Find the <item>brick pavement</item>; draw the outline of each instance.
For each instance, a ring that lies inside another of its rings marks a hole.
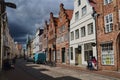
[[[98,70],[100,71],[89,70],[85,68],[81,67],[79,67],[71,65],[66,65],[62,64],[61,66],[61,64],[57,64],[57,66],[65,68],[70,69],[81,71],[84,71],[88,73],[93,73],[102,75],[111,77],[118,78],[120,79],[120,71],[106,71]]]
[[[73,66],[66,66],[64,65],[63,67],[63,64],[61,68],[60,66],[62,65],[59,65],[59,67],[53,67],[45,65],[35,64],[31,63],[27,63],[27,62],[23,60],[19,60],[17,63],[17,67],[16,65],[15,70],[11,70],[3,73],[5,74],[2,77],[4,78],[0,78],[0,80],[94,80],[92,79],[96,80],[120,80],[120,78],[118,77],[119,74],[119,72],[111,72],[110,74],[110,72],[106,71],[90,71],[83,68],[77,67],[77,68]],[[116,77],[116,78],[111,77],[113,76],[110,76],[111,73],[111,75],[114,75],[114,77]],[[106,76],[107,73],[109,73],[109,74],[109,75]],[[116,76],[115,75],[117,75],[117,77]],[[116,79],[118,78],[119,78],[119,79]],[[101,74],[103,75],[100,75]]]

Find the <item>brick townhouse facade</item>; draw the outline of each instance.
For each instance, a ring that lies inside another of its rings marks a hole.
[[[46,55],[46,59],[48,62],[48,26],[49,26],[47,22],[48,21],[45,21],[43,33],[43,43],[42,43],[43,45],[43,49]]]
[[[50,18],[48,30],[48,52],[49,50],[48,57],[48,61],[55,62],[56,60],[56,29],[58,21],[58,18],[53,16],[53,15],[52,11],[50,14]]]
[[[96,26],[97,34],[97,40],[98,56],[98,69],[101,70],[120,70],[120,0],[93,0],[96,1],[97,8],[96,10],[99,15],[96,20],[96,22],[97,28]]]
[[[70,21],[72,17],[73,10],[65,9],[63,4],[61,2],[60,6],[59,17],[58,16],[59,20],[57,28],[57,35],[56,44],[56,48],[57,56],[56,54],[57,58],[57,62],[59,63],[62,63],[69,64],[69,33]]]

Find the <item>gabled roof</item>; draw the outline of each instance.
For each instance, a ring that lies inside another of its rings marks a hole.
[[[64,8],[64,4],[62,2],[60,5],[60,10],[59,15],[61,11],[62,12],[65,14],[67,19],[71,20],[73,12],[73,10],[67,9]]]
[[[65,13],[66,13],[69,20],[71,20],[72,19],[73,11],[74,10],[71,10],[65,9]]]
[[[90,4],[92,7],[96,7],[96,0],[88,0]]]
[[[59,20],[59,18],[57,17],[53,17],[54,21],[55,24],[58,24]],[[55,25],[55,26],[56,26],[57,25]]]

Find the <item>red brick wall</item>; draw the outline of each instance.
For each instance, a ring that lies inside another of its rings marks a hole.
[[[117,3],[116,0],[113,0],[113,2],[107,5],[102,4],[101,2],[101,0],[100,0],[96,3],[100,5],[99,6],[98,10],[97,10],[100,15],[99,17],[98,15],[97,26],[97,39],[98,45],[97,43],[98,49],[98,63],[99,69],[106,70],[116,70],[118,69],[118,65],[119,61],[117,60],[119,60],[117,56],[119,55],[119,52],[117,52],[117,43],[116,41],[118,40],[116,40],[120,31],[119,32],[119,27],[117,21],[118,23],[118,12],[116,8]],[[116,65],[110,66],[111,65],[106,66],[106,64],[104,67],[101,63],[101,48],[100,44],[104,42],[109,42],[107,41],[111,41],[113,42],[114,56],[114,64]],[[113,31],[109,33],[105,33],[105,32],[104,23],[105,25],[104,20],[104,16],[110,13],[113,13]],[[100,2],[101,4],[99,4]]]
[[[57,29],[57,38],[58,38],[65,35],[66,34],[70,35],[69,34],[69,29],[68,31],[69,28],[70,20],[72,17],[72,15],[73,11],[71,10],[67,10],[65,9],[63,4],[60,4],[59,18],[60,21],[59,21]],[[56,46],[57,50],[61,51],[60,52],[60,55],[56,56],[61,58],[58,60],[57,59],[58,63],[62,63],[62,48],[65,48],[65,63],[68,64],[69,64],[69,60],[68,53],[67,54],[66,49],[69,49],[69,39],[67,40],[57,44]],[[59,31],[59,29],[63,26],[65,26],[65,30],[62,32]]]

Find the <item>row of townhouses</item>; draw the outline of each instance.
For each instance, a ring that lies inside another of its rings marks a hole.
[[[97,69],[100,70],[120,70],[120,0],[74,0],[74,10],[65,9],[63,4],[60,4],[58,17],[55,17],[53,13],[51,11],[49,22],[45,21],[44,28],[45,29],[37,29],[36,35],[34,39],[30,42],[33,46],[31,49],[31,54],[34,53],[41,52],[45,52],[46,56],[47,56],[46,60],[48,61],[55,62],[58,64],[65,65],[72,65],[84,67],[87,65],[87,60],[89,60],[90,56],[94,56],[97,60]]]
[[[0,36],[0,41],[1,39],[0,44],[0,72],[4,67],[4,63],[6,59],[11,59],[15,57],[16,55],[20,56],[18,55],[23,55],[21,54],[22,52],[22,45],[14,41],[14,40],[11,36],[9,30],[8,23],[7,14],[5,8],[6,10],[6,6],[4,0],[0,0],[0,33],[1,31]]]

